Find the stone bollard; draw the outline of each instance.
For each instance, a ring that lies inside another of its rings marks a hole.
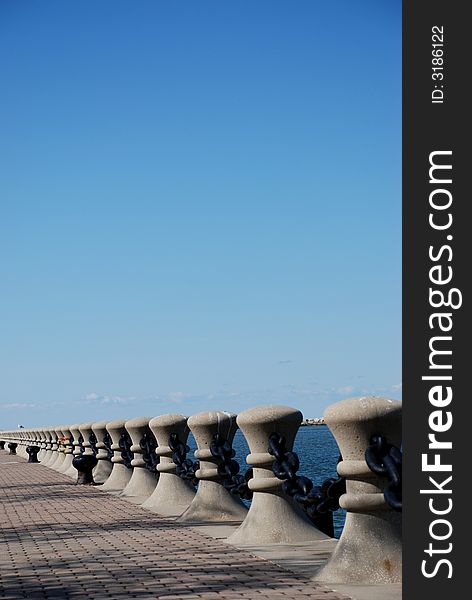
[[[40,447],[40,451],[38,454],[38,458],[41,463],[44,459],[46,455],[46,439],[45,432],[43,428],[41,428],[37,430],[38,440],[38,444]]]
[[[222,483],[222,478],[218,475],[217,468],[218,459],[211,454],[210,445],[215,434],[220,433],[231,445],[237,428],[235,414],[219,411],[197,413],[188,419],[188,425],[196,440],[198,448],[194,455],[201,463],[196,473],[199,483],[197,492],[189,507],[177,521],[184,522],[218,522],[222,521],[231,522],[240,522],[246,517],[247,509],[240,499],[230,494],[224,487]]]
[[[169,414],[150,419],[149,426],[159,444],[156,453],[161,459],[157,467],[159,474],[159,481],[153,493],[141,506],[164,516],[179,516],[187,509],[195,496],[195,492],[191,483],[180,478],[176,473],[176,465],[171,458],[172,452],[169,446],[169,438],[171,434],[176,434],[181,442],[186,444],[189,432],[187,424],[187,417],[177,414]]]
[[[59,470],[63,463],[64,459],[63,433],[61,426],[57,426],[54,431],[56,438],[56,443],[55,458],[51,460],[48,466],[55,470]]]
[[[365,460],[365,453],[372,435],[385,436],[388,442],[400,448],[401,444],[401,402],[379,397],[362,397],[342,401],[328,407],[325,412],[324,417],[339,446],[343,459],[338,465],[339,476],[346,477],[346,493],[340,499],[340,506],[347,511],[344,529],[332,556],[316,577],[318,581],[329,583],[346,583],[367,584],[400,582],[402,558],[401,535],[401,513],[393,511],[385,502],[383,493],[387,480],[381,478],[370,470]]]
[[[1,450],[5,450],[5,441],[1,440],[0,441],[0,448]]]
[[[11,443],[8,443],[9,453],[9,455],[15,455],[18,453],[16,452],[18,444],[13,442],[9,442]]]
[[[51,427],[48,431],[50,441],[49,446],[50,453],[49,457],[47,461],[43,461],[43,465],[44,464],[50,468],[51,468],[58,456],[58,437],[55,428]]]
[[[292,451],[295,437],[303,417],[301,412],[291,407],[276,405],[266,405],[246,410],[238,415],[237,422],[245,436],[250,450],[246,462],[254,468],[254,477],[249,480],[248,486],[253,492],[252,503],[246,518],[239,528],[227,539],[228,543],[239,545],[257,545],[279,543],[293,543],[331,539],[315,527],[301,509],[282,489],[283,482],[272,473],[273,456],[268,453],[269,437],[274,432],[284,436],[287,450]]]
[[[50,444],[50,453],[51,451],[50,458],[46,466],[52,468],[53,463],[54,464],[58,457],[59,442],[57,433],[55,427],[51,427],[49,430]]]
[[[59,441],[57,432],[55,427],[51,427],[49,430],[50,440],[51,440],[50,445],[50,449],[51,453],[50,458],[46,466],[52,468],[57,459],[59,454],[58,449],[59,451]]]
[[[25,433],[24,429],[22,429],[16,433],[16,441],[18,445],[17,450],[17,454],[22,457],[26,457],[27,456],[25,450]]]
[[[54,453],[52,449],[54,441],[52,433],[52,429],[48,428],[44,428],[43,432],[45,436],[45,449],[44,447],[45,452],[43,457],[41,461],[44,466],[49,466],[49,464],[52,460],[54,456]]]
[[[153,492],[157,483],[157,473],[155,467],[157,460],[155,453],[157,443],[149,427],[150,417],[139,417],[125,422],[125,427],[131,437],[132,443],[131,450],[134,454],[134,459],[130,462],[133,468],[133,472],[129,482],[120,495],[123,498],[135,504],[141,504],[147,500]]]
[[[101,490],[114,494],[121,493],[129,482],[133,472],[131,462],[133,458],[133,454],[130,450],[132,442],[125,428],[125,420],[119,419],[106,423],[106,430],[110,435],[112,443],[111,448],[113,452],[112,463],[112,471],[106,482],[101,486]]]
[[[97,452],[96,456],[98,463],[93,472],[93,476],[96,484],[104,484],[112,472],[113,465],[111,461],[111,456],[113,456],[113,452],[111,450],[111,444],[108,448],[105,442],[109,436],[106,427],[107,421],[98,421],[100,422],[93,423],[91,427],[93,434],[95,435]]]
[[[92,423],[83,423],[79,424],[78,428],[83,440],[81,445],[82,445],[83,450],[82,454],[87,456],[91,455],[96,456],[91,442],[95,437],[94,435],[92,439]]]
[[[79,485],[94,485],[94,481],[92,473],[97,464],[97,459],[93,453],[91,454],[84,454],[78,455],[74,457],[72,462],[73,466],[78,472],[77,481],[75,482]]]
[[[28,463],[39,463],[39,461],[37,457],[39,450],[40,452],[40,447],[38,446],[30,445],[26,447],[26,452],[29,456]]]
[[[72,437],[69,426],[62,426],[62,443],[64,451],[63,452],[64,458],[61,465],[57,468],[58,472],[65,474],[69,469],[73,469],[72,465],[73,455],[73,444],[71,440]]]
[[[17,455],[22,456],[22,446],[23,448],[22,441],[22,431],[15,431],[15,433],[13,437],[14,442],[17,444],[16,453]]]
[[[77,471],[73,464],[73,460],[76,456],[80,456],[82,453],[82,447],[81,442],[82,438],[81,434],[79,430],[80,424],[74,424],[69,427],[69,430],[73,439],[72,444],[73,449],[72,452],[72,459],[70,462],[70,467],[63,473],[70,477],[75,479],[77,476]]]

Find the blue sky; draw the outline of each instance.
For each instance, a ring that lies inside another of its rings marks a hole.
[[[401,2],[285,0],[227,1],[26,1],[4,0],[0,3],[1,137],[0,309],[1,313],[0,384],[0,428],[181,412],[185,414],[215,408],[237,411],[269,401],[297,406],[308,417],[321,415],[327,405],[345,397],[370,393],[399,398],[401,387]]]

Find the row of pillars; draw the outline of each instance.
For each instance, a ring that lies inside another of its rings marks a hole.
[[[235,522],[241,524],[226,541],[237,546],[282,543],[318,542],[330,539],[313,525],[302,510],[282,489],[283,482],[272,471],[274,456],[268,452],[268,439],[274,433],[284,436],[286,450],[292,450],[296,434],[303,418],[300,411],[286,406],[266,405],[247,410],[237,415],[222,411],[204,412],[188,417],[177,414],[51,427],[0,432],[0,449],[6,443],[21,455],[73,478],[90,468],[94,482],[105,492],[116,495],[166,517],[172,517],[183,523]],[[324,418],[339,446],[342,460],[338,465],[338,473],[346,479],[346,493],[340,498],[339,505],[347,511],[342,534],[330,559],[317,576],[319,580],[328,583],[388,583],[401,581],[401,513],[392,510],[385,501],[383,492],[387,482],[369,469],[365,460],[365,451],[373,435],[383,435],[392,445],[401,446],[401,402],[379,397],[364,397],[341,401],[327,408]],[[250,508],[224,487],[218,460],[209,449],[217,433],[231,445],[238,426],[246,438],[250,452],[245,461],[253,468],[253,477],[247,482],[253,496]],[[191,430],[197,444],[195,455],[199,462],[195,475],[198,485],[196,491],[191,482],[178,476],[170,445],[171,437],[185,445]]]

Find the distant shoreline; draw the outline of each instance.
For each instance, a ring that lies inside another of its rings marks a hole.
[[[326,426],[326,423],[325,423],[323,418],[315,418],[311,419],[304,419],[301,424],[301,426]]]

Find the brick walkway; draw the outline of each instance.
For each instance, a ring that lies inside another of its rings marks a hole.
[[[6,452],[0,450],[0,598],[4,600],[35,599],[113,599],[133,598],[146,599],[230,599],[243,598],[263,600],[279,598],[323,600],[341,600],[342,596],[264,560],[197,532],[188,526],[176,524],[92,487],[78,487],[67,477],[40,465],[28,463],[21,458],[10,457]]]

